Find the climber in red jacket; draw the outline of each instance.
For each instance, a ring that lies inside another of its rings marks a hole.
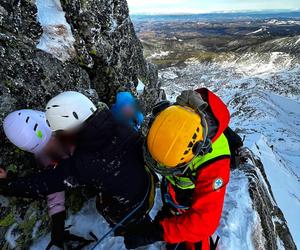
[[[230,151],[228,142],[223,132],[228,127],[230,116],[228,109],[221,99],[207,89],[203,88],[195,91],[185,91],[177,98],[177,102],[173,105],[164,103],[155,107],[153,111],[153,119],[150,125],[144,148],[145,161],[150,168],[164,177],[162,183],[162,194],[164,205],[153,222],[133,227],[125,234],[125,243],[128,249],[135,248],[142,245],[150,244],[156,241],[166,241],[169,249],[215,249],[217,243],[210,238],[218,227],[222,212],[226,187],[229,181],[230,169]]]

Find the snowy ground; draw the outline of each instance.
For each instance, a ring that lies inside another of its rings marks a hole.
[[[252,210],[252,202],[248,192],[248,178],[242,171],[236,170],[231,173],[231,179],[229,184],[227,188],[227,193],[224,205],[223,213],[219,228],[216,233],[221,237],[219,249],[254,249],[252,241],[253,229],[257,228],[256,227],[257,217],[256,213]],[[242,227],[241,225],[248,225]]]
[[[224,207],[225,206],[223,214],[217,234],[222,236],[218,249],[254,249],[252,241],[253,230],[260,230],[257,226],[257,215],[252,209],[252,204],[251,199],[248,193],[248,179],[242,171],[237,170],[232,172]],[[71,232],[78,235],[90,238],[89,233],[91,231],[96,234],[99,238],[110,229],[109,227],[103,218],[96,211],[94,199],[91,199],[78,214],[69,217],[66,225],[72,225]],[[122,250],[126,250],[122,237],[114,237],[110,236],[101,243],[96,249],[101,250],[105,249]],[[38,240],[29,250],[37,250],[44,249],[48,245],[50,238],[50,234]],[[139,248],[139,250],[159,250],[166,249],[162,243],[156,243],[158,244]],[[151,213],[153,218],[161,206],[160,193],[157,189],[157,201]],[[84,249],[89,250],[94,245],[92,244]],[[242,227],[240,225],[248,225]]]
[[[67,220],[66,225],[73,225],[70,229],[71,233],[81,236],[85,237],[87,239],[91,239],[90,232],[92,232],[100,239],[104,234],[111,229],[102,216],[100,216],[96,209],[95,204],[95,199],[90,199],[85,205],[80,212],[75,215],[71,215]],[[115,237],[109,236],[100,244],[94,249],[99,250],[110,249],[115,250],[126,250],[122,237]],[[38,250],[46,248],[50,241],[50,234],[41,238],[37,241],[34,244],[29,250]],[[156,203],[152,210],[151,209],[150,215],[154,218],[157,212],[161,206],[160,193],[157,189],[157,198]],[[163,248],[162,243],[157,243],[150,246],[144,247],[140,247],[139,250],[155,250]],[[83,249],[87,250],[90,249],[95,245],[91,244]]]

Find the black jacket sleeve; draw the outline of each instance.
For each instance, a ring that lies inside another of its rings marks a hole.
[[[14,178],[8,179],[0,179],[0,194],[6,196],[13,196],[25,198],[43,198],[47,195],[57,192],[62,191],[76,184],[78,184],[76,178],[72,172],[71,167],[71,161],[67,160],[61,163],[54,169],[50,169],[40,172],[36,174],[25,177]]]

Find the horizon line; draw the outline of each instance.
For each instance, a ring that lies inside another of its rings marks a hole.
[[[216,11],[198,12],[134,12],[129,14],[132,15],[147,15],[151,16],[158,15],[190,15],[209,14],[222,14],[241,13],[250,13],[269,12],[273,12],[277,13],[284,12],[300,12],[300,8],[295,8],[297,9],[265,9],[257,10],[253,9],[243,10],[223,10],[225,11],[220,10]]]

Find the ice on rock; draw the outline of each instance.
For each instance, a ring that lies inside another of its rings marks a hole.
[[[55,57],[62,61],[65,61],[71,58],[75,55],[75,51],[74,44],[75,40],[72,33],[70,25],[66,22],[65,13],[62,8],[60,0],[36,0],[37,12],[38,21],[39,21],[43,29],[43,33],[37,45],[37,48],[51,54]]]
[[[137,92],[139,96],[143,94],[145,88],[145,84],[139,79],[138,80],[138,84],[136,88]]]

